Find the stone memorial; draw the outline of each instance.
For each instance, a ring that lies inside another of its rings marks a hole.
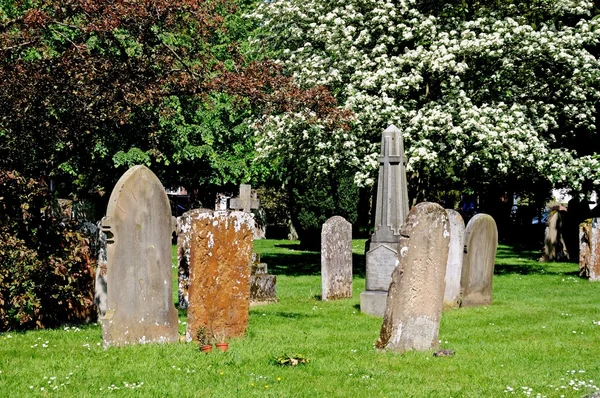
[[[465,246],[462,271],[461,272],[461,287],[462,293],[461,302],[461,306],[468,306],[487,305],[492,303],[492,281],[494,272],[495,258],[498,241],[498,234],[495,221],[492,217],[486,214],[481,213],[474,216],[467,225],[466,230]]]
[[[459,212],[451,209],[446,209],[449,221],[450,237],[448,259],[446,270],[445,282],[444,307],[449,308],[460,307],[460,285],[464,251],[465,229],[464,221]]]
[[[333,216],[326,221],[322,227],[321,240],[321,264],[322,298],[323,301],[352,297],[352,225],[341,216]]]
[[[187,309],[189,302],[188,294],[189,288],[189,275],[190,253],[190,246],[192,235],[191,231],[192,221],[198,218],[200,214],[212,211],[211,210],[202,208],[198,209],[192,209],[177,218],[177,246],[178,268],[178,304],[180,309]]]
[[[229,201],[229,209],[243,211],[249,213],[253,210],[260,210],[260,203],[256,191],[252,189],[251,184],[240,184],[239,189],[239,196],[236,198],[231,198]],[[262,224],[260,216],[258,219],[255,214],[254,235],[254,239],[265,239],[266,235],[266,226]]]
[[[172,300],[171,239],[176,220],[172,217],[169,201],[164,188],[156,176],[147,167],[138,165],[131,168],[119,179],[110,197],[106,215],[102,221],[102,228],[107,237],[107,261],[106,266],[107,300],[107,308],[105,316],[101,318],[104,346],[119,346],[129,344],[158,342],[162,343],[178,341],[178,315]]]
[[[252,252],[253,232],[253,218],[250,213],[235,211],[205,211],[195,215],[191,223],[188,302],[188,314],[186,334],[186,341],[196,339],[198,330],[202,328],[214,334],[218,334],[225,338],[243,336],[247,328],[248,322],[250,299],[250,264]]]
[[[591,218],[580,224],[579,228],[579,237],[580,245],[579,256],[580,276],[586,277],[591,281],[600,281],[600,218]]]
[[[408,350],[426,350],[438,346],[438,334],[443,305],[445,286],[445,276],[450,238],[450,230],[446,212],[439,204],[423,202],[417,205],[411,210],[402,231],[398,247],[399,265],[394,269],[387,299],[383,323],[376,347],[401,353]]]
[[[250,305],[252,306],[277,302],[278,300],[276,294],[276,275],[268,275],[268,268],[266,263],[260,263],[260,255],[257,253],[252,253],[251,268],[250,293]]]
[[[366,290],[361,293],[360,300],[361,312],[382,317],[385,310],[387,294],[391,279],[392,273],[397,263],[397,248],[400,237],[400,230],[408,214],[408,197],[406,180],[405,161],[402,136],[399,129],[392,125],[382,133],[380,164],[377,188],[376,211],[374,226],[374,231],[366,248]]]

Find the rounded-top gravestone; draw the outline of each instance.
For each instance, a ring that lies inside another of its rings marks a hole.
[[[462,291],[461,306],[466,306],[487,305],[492,303],[492,282],[494,270],[496,250],[498,243],[498,234],[496,224],[493,218],[489,215],[481,213],[474,216],[467,225],[466,232],[465,249],[461,274],[461,289]]]
[[[352,224],[340,216],[333,216],[326,221],[322,226],[321,239],[321,270],[322,292],[322,301],[352,297]]]
[[[154,342],[174,342],[178,340],[178,316],[172,300],[171,239],[175,223],[165,189],[154,173],[144,166],[133,166],[118,181],[110,197],[106,216],[102,221],[102,227],[107,236],[107,312],[101,320],[103,328],[104,346]]]
[[[458,307],[460,302],[460,285],[464,251],[465,231],[465,226],[464,221],[460,213],[455,210],[450,209],[446,209],[449,221],[450,233],[450,238],[448,258],[445,281],[446,281],[444,300],[444,306],[448,308]]]

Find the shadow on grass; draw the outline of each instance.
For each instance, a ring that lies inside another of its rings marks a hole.
[[[297,246],[289,245],[295,249],[295,253],[265,253],[261,254],[261,261],[266,263],[270,274],[292,276],[308,276],[321,274],[321,254],[318,252],[310,252],[297,250]],[[364,256],[353,253],[352,257],[353,267],[353,276],[365,277],[365,260]],[[287,245],[281,245],[282,247]]]

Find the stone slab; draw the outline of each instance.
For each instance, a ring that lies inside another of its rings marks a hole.
[[[360,295],[360,311],[363,313],[379,317],[383,317],[385,312],[388,291],[363,291]]]
[[[459,212],[451,209],[446,209],[449,221],[450,237],[448,260],[446,268],[446,274],[445,278],[446,284],[444,298],[444,307],[449,308],[455,308],[460,306],[460,297],[461,293],[460,284],[464,252],[465,230],[465,224],[463,219]]]
[[[366,291],[383,291],[387,292],[391,281],[391,276],[394,269],[398,263],[397,243],[370,243],[371,248],[366,254]]]
[[[445,275],[449,249],[450,233],[446,211],[438,204],[425,202],[417,205],[411,210],[403,227],[399,244],[399,265],[394,269],[392,279],[387,297],[386,308],[379,338],[375,347],[400,353],[409,350],[426,350],[438,346],[438,333],[442,312],[445,287]]]
[[[587,220],[579,225],[579,240],[580,244],[579,249],[579,254],[580,276],[587,277],[592,282],[600,281],[600,218],[593,218]]]
[[[338,216],[333,216],[326,221],[322,226],[321,239],[321,276],[322,294],[321,296],[323,301],[352,297],[352,225],[342,217]]]
[[[195,340],[198,328],[203,328],[214,334],[219,334],[226,338],[243,336],[247,328],[250,300],[250,275],[254,221],[250,213],[238,211],[210,211],[199,214],[192,222],[192,240],[190,244],[189,299],[186,341]]]

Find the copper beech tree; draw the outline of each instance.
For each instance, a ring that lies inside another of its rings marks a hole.
[[[275,64],[264,59],[246,60],[237,37],[228,33],[238,6],[234,0],[198,0],[68,0],[60,1],[7,1],[0,7],[0,168],[18,171],[27,177],[51,179],[63,195],[103,195],[121,173],[114,168],[140,162],[150,165],[167,185],[238,182],[250,174],[248,164],[253,155],[253,137],[245,120],[261,121],[261,116],[309,111],[316,123],[329,123],[332,130],[344,127],[349,115],[335,106],[336,102],[324,87],[301,88]]]

